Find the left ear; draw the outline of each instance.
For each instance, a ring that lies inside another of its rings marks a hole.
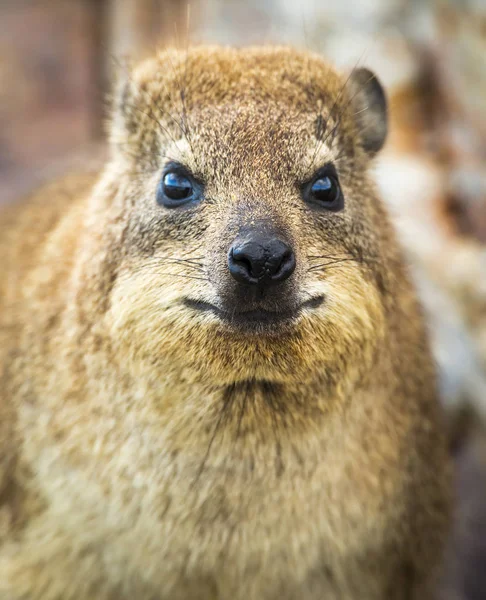
[[[383,87],[373,72],[365,68],[360,68],[353,71],[349,79],[351,109],[354,113],[356,122],[360,133],[362,146],[368,155],[373,156],[380,151],[385,142],[388,128],[387,123],[387,101]]]

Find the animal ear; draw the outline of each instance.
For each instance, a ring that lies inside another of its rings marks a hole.
[[[124,133],[131,128],[131,120],[133,112],[133,89],[131,73],[132,69],[132,63],[129,58],[125,57],[117,61],[114,76],[114,82],[111,100],[111,129],[110,133],[113,141],[117,133]]]
[[[350,102],[360,134],[362,146],[368,155],[373,156],[382,148],[385,142],[388,128],[387,123],[387,101],[383,87],[373,72],[365,68],[360,68],[353,71],[350,77]]]

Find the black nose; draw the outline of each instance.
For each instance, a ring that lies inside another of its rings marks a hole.
[[[290,277],[296,266],[295,257],[292,249],[288,244],[277,238],[267,239],[260,237],[253,237],[245,240],[235,240],[228,254],[228,264],[229,270],[234,279],[240,283],[265,287],[277,284]]]

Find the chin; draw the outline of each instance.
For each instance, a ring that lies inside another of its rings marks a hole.
[[[218,385],[228,385],[244,381],[258,380],[282,384],[303,384],[307,381],[315,380],[325,369],[326,361],[330,366],[335,360],[336,348],[341,344],[333,335],[323,317],[312,310],[304,308],[291,313],[277,315],[257,312],[229,317],[212,310],[190,315],[193,325],[189,328],[187,338],[191,343],[182,350],[180,342],[173,345],[175,361],[183,361],[187,368],[187,356],[192,356],[191,367],[201,381],[211,381]]]

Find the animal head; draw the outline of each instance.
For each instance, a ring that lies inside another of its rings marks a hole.
[[[338,73],[316,55],[287,48],[259,48],[237,49],[197,47],[185,51],[167,50],[133,68],[117,92],[110,130],[112,157],[95,199],[103,216],[100,238],[112,236],[118,247],[110,291],[108,318],[110,334],[135,362],[162,368],[185,369],[196,377],[223,384],[250,379],[289,382],[334,374],[338,377],[369,368],[375,347],[384,331],[383,295],[388,291],[388,262],[393,249],[388,223],[368,173],[372,157],[381,149],[386,137],[386,100],[378,80],[366,69],[355,69],[348,78]]]

